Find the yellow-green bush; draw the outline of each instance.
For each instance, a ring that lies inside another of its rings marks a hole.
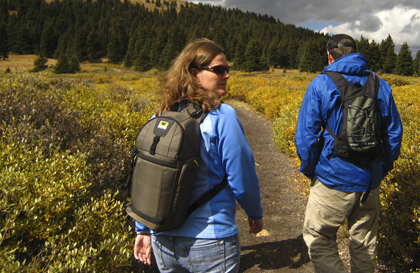
[[[291,156],[296,156],[295,151],[294,138],[297,119],[301,103],[306,89],[310,82],[316,76],[313,74],[291,73],[286,74],[270,73],[254,74],[252,77],[247,74],[236,74],[229,80],[228,91],[230,97],[247,102],[257,111],[262,113],[273,121],[273,138],[276,145],[279,150]]]
[[[134,237],[123,207],[125,192],[123,186],[127,170],[129,157],[137,132],[152,114],[156,104],[153,87],[150,83],[156,79],[138,79],[135,84],[116,81],[98,84],[92,79],[75,79],[55,78],[49,81],[46,74],[15,74],[0,82],[0,114],[2,118],[0,126],[0,272],[88,272],[131,271],[135,265],[132,261],[132,246]]]
[[[418,79],[407,77],[392,76],[398,79],[391,82],[401,82],[412,83],[398,86],[393,84],[393,94],[402,120],[404,132],[400,158],[395,164],[395,168],[389,176],[382,182],[382,207],[380,225],[380,237],[378,246],[379,250],[378,255],[380,260],[396,269],[399,272],[407,272],[412,269],[420,268],[420,151],[420,83]]]

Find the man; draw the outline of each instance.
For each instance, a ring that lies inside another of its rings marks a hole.
[[[379,194],[380,182],[393,167],[393,163],[399,156],[402,137],[402,126],[389,84],[383,80],[379,79],[378,101],[380,110],[380,131],[382,143],[382,155],[370,159],[341,157],[333,152],[334,139],[328,131],[322,129],[328,126],[337,136],[342,124],[341,97],[336,85],[328,75],[322,73],[311,82],[305,94],[298,118],[295,140],[298,155],[301,161],[300,171],[306,176],[312,180],[312,185],[306,211],[303,234],[306,243],[316,272],[328,272],[339,273],[348,271],[339,257],[336,236],[338,229],[347,219],[350,238],[351,272],[374,272],[375,268],[376,245],[378,230],[378,221],[380,205]],[[357,53],[354,39],[348,35],[340,34],[331,37],[327,44],[327,53],[329,65],[323,71],[339,72],[352,84],[359,83],[364,86],[370,73],[366,59],[362,54]],[[368,192],[366,201],[361,202],[365,192]]]

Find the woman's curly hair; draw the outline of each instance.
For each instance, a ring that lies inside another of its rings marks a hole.
[[[201,68],[207,66],[218,55],[222,53],[224,54],[224,49],[219,45],[208,39],[202,38],[193,41],[186,46],[173,62],[171,67],[161,76],[160,81],[162,96],[161,104],[156,113],[157,116],[169,111],[171,106],[182,99],[187,99],[190,103],[200,102],[205,113],[218,108],[221,103],[219,96],[214,92],[208,92],[204,90],[191,71],[194,68]]]

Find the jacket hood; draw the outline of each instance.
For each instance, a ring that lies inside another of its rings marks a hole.
[[[369,75],[370,71],[368,67],[366,58],[362,54],[358,53],[352,53],[341,57],[333,62],[333,63],[327,66],[323,71],[339,72],[343,74],[363,76]]]

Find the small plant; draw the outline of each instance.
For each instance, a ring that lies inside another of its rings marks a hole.
[[[30,71],[33,72],[37,72],[45,70],[48,66],[46,64],[48,61],[49,60],[41,55],[39,55],[39,59],[38,57],[34,62],[34,64],[35,68]]]
[[[81,69],[79,61],[76,56],[72,56],[69,61],[68,55],[64,54],[62,54],[59,59],[57,63],[54,67],[54,71],[56,74],[69,73],[73,73],[80,72]]]
[[[5,74],[7,74],[11,72],[11,70],[8,66],[5,71]]]

